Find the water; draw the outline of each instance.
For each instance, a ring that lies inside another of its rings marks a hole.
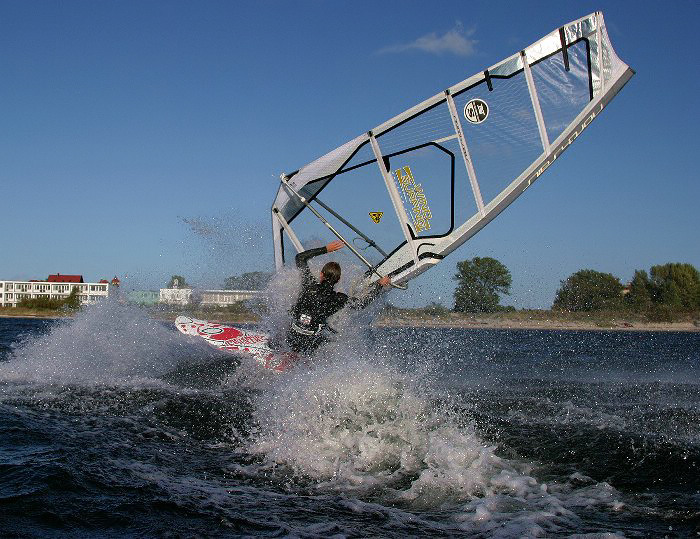
[[[139,310],[106,301],[67,321],[0,319],[0,537],[189,537],[256,536],[337,537],[697,537],[700,523],[700,333],[582,332],[452,329],[362,329],[361,338],[331,346],[312,368],[276,376],[182,336]]]

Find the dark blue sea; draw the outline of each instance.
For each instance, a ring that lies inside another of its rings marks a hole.
[[[312,365],[277,376],[246,360],[222,353],[133,307],[105,301],[69,320],[0,319],[0,537],[503,537],[700,537],[700,333],[454,329],[361,329],[329,346]]]

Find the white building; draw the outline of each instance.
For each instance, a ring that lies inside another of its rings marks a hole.
[[[16,307],[22,299],[48,298],[53,299],[66,299],[74,288],[78,289],[80,303],[84,305],[93,303],[109,295],[109,282],[105,280],[95,283],[85,283],[81,275],[52,275],[45,281],[20,281],[4,280],[0,281],[0,307]],[[117,285],[119,281],[115,278]]]
[[[256,298],[261,298],[265,297],[263,291],[233,290],[204,290],[198,293],[199,306],[204,307],[215,306],[224,307]],[[160,303],[172,305],[186,305],[192,301],[193,290],[189,288],[166,288],[160,289],[159,298]]]
[[[188,288],[164,288],[159,290],[159,302],[172,305],[184,305],[189,304],[192,293],[192,289]]]
[[[173,278],[172,287],[160,289],[159,294],[159,302],[171,305],[187,305],[190,301],[193,290],[188,287],[180,288],[180,282],[178,278]]]

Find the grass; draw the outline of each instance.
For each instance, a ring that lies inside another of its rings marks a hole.
[[[50,318],[67,317],[72,316],[73,312],[68,312],[50,308],[41,308],[31,307],[33,308],[19,306],[17,307],[0,307],[0,316],[19,317],[37,317]]]

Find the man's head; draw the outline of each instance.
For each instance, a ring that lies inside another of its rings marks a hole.
[[[327,262],[323,267],[321,271],[321,280],[327,282],[333,287],[340,279],[341,275],[341,269],[340,265],[336,262]]]

